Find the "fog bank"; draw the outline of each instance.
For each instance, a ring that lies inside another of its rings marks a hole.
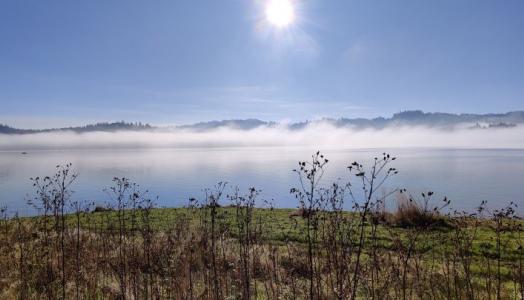
[[[303,129],[297,130],[292,130],[284,126],[270,127],[260,127],[250,130],[243,130],[225,127],[204,131],[196,131],[180,129],[175,129],[167,131],[132,131],[76,133],[67,131],[17,135],[0,134],[0,150],[17,150],[58,149],[141,148],[186,148],[231,147],[297,146],[328,147],[361,148],[412,147],[501,148],[524,148],[524,127],[489,129],[462,129],[450,130],[434,129],[426,127],[391,127],[379,130],[368,129],[364,130],[337,127],[327,124],[313,124]]]

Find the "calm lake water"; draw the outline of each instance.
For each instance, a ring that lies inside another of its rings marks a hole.
[[[224,148],[218,149],[177,149],[34,151],[24,155],[19,152],[0,152],[0,206],[6,205],[11,212],[17,211],[25,215],[35,212],[25,204],[33,192],[29,177],[52,175],[57,164],[72,163],[78,178],[73,187],[75,199],[92,200],[102,204],[109,199],[103,190],[110,185],[113,177],[127,177],[149,191],[151,197],[158,196],[157,205],[162,206],[185,206],[189,197],[202,198],[204,188],[213,186],[221,180],[245,190],[252,186],[262,190],[261,199],[273,199],[275,207],[296,207],[298,202],[288,193],[291,187],[298,186],[297,175],[292,172],[298,161],[308,159],[315,150],[290,148]],[[524,205],[523,189],[524,179],[524,150],[401,149],[390,149],[386,151],[397,157],[393,165],[400,173],[388,183],[384,191],[399,187],[406,188],[414,195],[419,195],[421,191],[434,190],[436,200],[446,196],[451,199],[453,208],[472,211],[485,199],[491,208],[499,208],[512,201],[519,205],[518,211],[522,214]],[[328,149],[323,152],[330,161],[323,181],[326,185],[339,178],[343,181],[349,177],[346,167],[354,160],[370,165],[374,156],[380,156],[384,149],[349,150],[345,149]]]

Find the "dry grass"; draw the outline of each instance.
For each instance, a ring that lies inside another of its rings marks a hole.
[[[441,209],[437,207],[429,207],[429,199],[425,198],[431,197],[432,193],[430,191],[430,195],[424,194],[423,201],[418,201],[416,200],[405,192],[401,193],[400,192],[396,194],[397,199],[396,204],[397,202],[396,210],[392,213],[385,212],[385,216],[383,218],[387,224],[404,228],[411,228],[442,227],[449,227],[451,225],[441,213]]]

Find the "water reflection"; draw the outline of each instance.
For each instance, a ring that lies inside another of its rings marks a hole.
[[[266,199],[273,199],[277,207],[296,207],[296,201],[289,193],[289,189],[297,184],[296,175],[291,170],[296,167],[298,161],[310,158],[315,149],[297,148],[267,148],[122,150],[33,151],[25,155],[15,152],[0,152],[0,205],[7,205],[10,209],[30,213],[25,204],[27,195],[32,193],[29,177],[51,175],[57,164],[71,162],[79,177],[74,187],[75,197],[103,202],[108,199],[102,190],[110,184],[113,177],[127,177],[149,190],[152,196],[159,196],[159,206],[178,206],[186,204],[188,198],[202,196],[202,188],[213,186],[217,181],[226,181],[243,189],[253,186],[262,189],[262,196]],[[394,165],[400,172],[384,189],[400,187],[406,188],[414,194],[428,190],[436,191],[436,197],[449,196],[455,208],[472,210],[483,200],[487,200],[491,207],[500,207],[511,201],[524,204],[519,187],[524,177],[524,150],[392,149],[387,151],[398,157]],[[380,156],[383,150],[371,149],[356,150],[326,149],[324,153],[330,160],[324,180],[326,184],[336,179],[345,180],[349,177],[346,167],[354,160],[370,164],[375,156]]]

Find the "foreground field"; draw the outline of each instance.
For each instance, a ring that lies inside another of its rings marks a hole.
[[[243,193],[222,183],[207,191],[203,200],[190,199],[186,208],[156,208],[153,201],[134,184],[124,178],[115,178],[112,187],[107,190],[110,200],[107,206],[96,207],[91,203],[74,201],[70,187],[76,177],[70,174],[70,166],[59,167],[55,176],[33,180],[36,194],[31,204],[40,211],[36,217],[9,216],[3,209],[4,217],[0,224],[0,299],[522,299],[524,295],[524,279],[523,222],[517,217],[513,203],[497,211],[487,211],[483,202],[475,213],[451,211],[448,199],[434,200],[432,191],[416,197],[401,189],[379,196],[374,192],[397,170],[388,166],[395,159],[386,154],[367,171],[355,161],[349,168],[355,179],[345,184],[319,185],[327,159],[317,152],[310,163],[301,162],[297,171],[300,187],[290,189],[297,199],[297,210],[271,208],[271,203],[259,200],[259,191],[253,188]],[[396,208],[388,212],[385,208],[385,200],[395,196]]]
[[[330,299],[351,297],[351,284],[355,273],[358,277],[356,298],[382,299],[387,298],[489,298],[520,299],[523,284],[521,221],[505,220],[501,223],[487,219],[439,217],[434,226],[400,226],[394,223],[366,221],[359,271],[355,270],[359,241],[358,214],[345,212],[319,212],[315,214],[315,223],[311,228],[311,263],[308,258],[308,219],[300,216],[289,217],[297,211],[288,209],[259,209],[238,206],[223,208],[214,207],[110,211],[65,216],[65,232],[55,232],[55,217],[23,218],[3,221],[2,229],[0,298],[61,298],[63,275],[67,280],[65,284],[66,298],[98,299],[109,298],[131,298],[210,299],[214,298],[309,299],[310,262],[314,278],[314,298]]]

